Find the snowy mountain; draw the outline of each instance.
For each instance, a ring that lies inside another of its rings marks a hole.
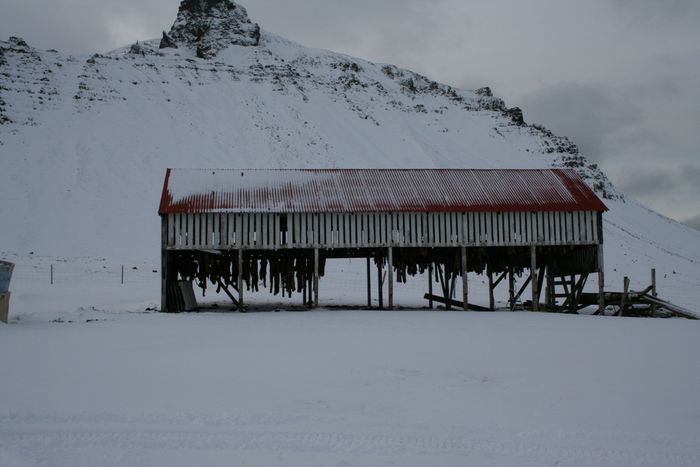
[[[310,167],[381,168],[404,167],[526,168],[573,167],[601,196],[611,210],[606,216],[606,264],[611,287],[620,283],[624,274],[631,275],[634,284],[646,284],[651,266],[660,269],[660,295],[688,306],[700,300],[700,233],[624,199],[595,164],[588,163],[572,142],[536,125],[526,124],[519,108],[509,108],[486,87],[471,91],[456,89],[394,66],[372,63],[337,53],[304,47],[266,31],[250,20],[244,8],[228,0],[183,0],[172,28],[158,39],[145,41],[105,54],[77,56],[35,49],[17,37],[0,43],[0,220],[0,252],[46,254],[156,260],[159,254],[159,221],[156,211],[166,167],[306,168]]]

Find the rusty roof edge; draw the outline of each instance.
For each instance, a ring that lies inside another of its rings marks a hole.
[[[161,200],[158,213],[159,215],[163,215],[167,214],[168,210],[168,206],[173,202],[169,194],[169,183],[171,172],[171,168],[167,168],[164,182],[162,191]]]
[[[576,171],[572,169],[555,168],[550,170],[557,175],[568,190],[571,192],[575,190],[577,192],[589,201],[593,205],[598,205],[593,209],[590,210],[601,212],[607,212],[609,209],[593,190],[593,189],[586,184]],[[566,173],[572,176],[570,177],[565,177]],[[578,198],[577,197],[574,193],[574,198]]]

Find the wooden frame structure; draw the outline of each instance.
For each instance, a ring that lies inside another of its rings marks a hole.
[[[443,301],[449,309],[455,303],[464,308],[483,308],[468,304],[468,272],[488,273],[490,292],[489,309],[495,308],[494,289],[508,277],[510,308],[515,309],[528,284],[532,293],[530,308],[539,310],[541,291],[545,291],[544,309],[564,308],[575,313],[588,274],[598,272],[601,296],[604,284],[602,214],[607,208],[573,171],[556,169],[536,170],[470,170],[466,169],[380,170],[167,170],[160,210],[162,225],[162,311],[175,311],[171,294],[175,282],[184,277],[183,268],[191,272],[194,262],[200,270],[211,269],[207,262],[226,263],[214,280],[228,293],[229,285],[239,293],[231,299],[242,310],[246,269],[257,268],[259,261],[272,263],[282,257],[313,267],[313,272],[305,271],[298,287],[309,300],[317,307],[319,280],[324,259],[336,257],[367,257],[368,301],[371,305],[370,259],[374,259],[378,268],[378,297],[383,306],[382,267],[387,265],[388,307],[393,307],[394,274],[400,274],[399,268],[417,264],[430,271],[428,302]],[[442,276],[443,297],[432,296],[433,272]],[[452,300],[456,276],[462,276],[462,303]],[[517,292],[514,276],[528,269],[531,273]],[[557,298],[565,298],[563,305],[558,305]]]

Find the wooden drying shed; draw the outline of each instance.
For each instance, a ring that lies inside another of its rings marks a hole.
[[[387,266],[388,307],[394,307],[393,282],[428,270],[430,279],[426,299],[469,309],[494,308],[494,290],[500,283],[508,284],[510,308],[515,308],[529,284],[531,293],[529,308],[576,311],[588,275],[599,273],[600,309],[604,307],[603,235],[602,214],[608,209],[574,171],[562,169],[521,170],[419,169],[203,170],[167,169],[159,212],[162,220],[162,311],[179,311],[185,308],[176,284],[192,280],[201,287],[213,284],[225,290],[239,309],[243,309],[243,289],[257,291],[261,283],[276,293],[303,293],[305,302],[318,306],[319,277],[323,276],[326,258],[367,258],[368,300],[371,304],[370,263],[373,259],[381,279],[383,267]],[[485,273],[489,277],[490,301],[488,308],[468,304],[468,272]],[[462,301],[453,300],[456,279],[462,282]],[[442,283],[442,296],[432,294],[434,277]],[[516,291],[515,276],[526,276],[525,282]],[[380,307],[384,296],[379,280]]]

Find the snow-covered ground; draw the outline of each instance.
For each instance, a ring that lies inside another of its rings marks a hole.
[[[0,326],[0,372],[3,376],[0,401],[0,466],[189,466],[193,465],[306,466],[429,465],[452,466],[696,466],[700,458],[700,321],[554,315],[524,312],[475,313],[417,310],[426,285],[421,278],[397,287],[397,301],[407,309],[386,311],[324,309],[311,312],[216,312],[170,315],[147,311],[158,303],[159,277],[156,264],[127,263],[122,286],[120,264],[93,258],[20,257],[12,285],[13,324]],[[363,305],[366,295],[362,266],[335,260],[321,283],[321,302],[326,305]],[[486,289],[480,276],[470,277],[476,301],[484,301]],[[253,296],[258,307],[275,300],[262,294]],[[297,297],[277,307],[284,310],[302,301]],[[54,285],[49,284],[51,263],[54,267]]]

